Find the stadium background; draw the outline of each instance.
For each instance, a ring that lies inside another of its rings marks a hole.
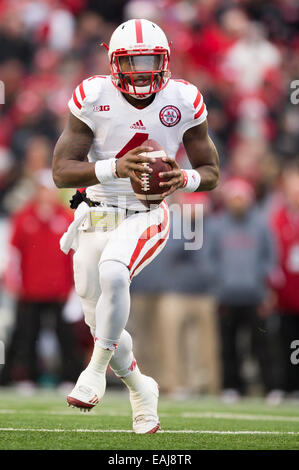
[[[17,263],[11,255],[9,241],[11,225],[14,215],[36,196],[36,181],[42,170],[50,168],[54,145],[63,128],[68,111],[67,102],[76,86],[87,76],[110,73],[105,49],[99,46],[102,41],[108,42],[111,34],[119,23],[130,18],[148,18],[159,24],[172,42],[171,66],[172,76],[190,81],[199,87],[207,103],[210,133],[219,151],[221,163],[221,181],[217,190],[188,201],[204,203],[208,218],[218,219],[224,209],[225,183],[235,176],[250,183],[256,195],[254,206],[270,229],[272,216],[282,203],[284,197],[281,185],[281,172],[284,165],[298,159],[299,121],[298,106],[291,102],[291,82],[299,78],[299,63],[298,8],[295,0],[257,1],[117,1],[101,2],[89,0],[2,1],[0,5],[0,78],[5,86],[5,104],[0,105],[0,271],[1,278],[0,339],[7,345],[10,341],[16,316],[16,300],[19,294]],[[193,393],[220,393],[222,364],[221,349],[223,338],[216,305],[205,309],[213,320],[207,327],[195,321],[197,301],[203,303],[203,295],[214,299],[213,282],[202,284],[201,259],[177,247],[164,250],[164,264],[158,260],[145,270],[132,286],[132,314],[129,326],[134,336],[136,357],[147,373],[157,373],[163,383],[162,391],[178,398]],[[281,314],[271,303],[263,323],[264,345],[273,359],[268,367],[273,373],[268,387],[252,355],[249,340],[250,322],[242,331],[239,340],[238,359],[242,360],[241,374],[246,384],[245,394],[264,394],[281,387],[281,353],[278,343]],[[41,371],[36,383],[41,387],[54,387],[59,384],[59,344],[48,320],[38,341],[39,364]],[[92,345],[76,302],[68,305],[67,318],[74,331],[78,349],[86,363]],[[179,298],[184,304],[184,318],[178,318],[171,351],[175,357],[170,367],[158,359],[165,356],[167,330],[172,325],[171,310]],[[13,376],[14,382],[25,385],[19,392],[34,392],[19,365]],[[173,264],[180,268],[175,285],[167,268]],[[60,190],[58,197],[65,206],[73,191]],[[177,156],[182,167],[186,167],[186,157],[182,148]],[[206,332],[213,343],[201,348]],[[117,382],[109,374],[109,384],[117,386]],[[233,393],[225,397],[230,400],[237,398]],[[214,376],[207,378],[212,367]],[[299,324],[299,308],[295,319]]]

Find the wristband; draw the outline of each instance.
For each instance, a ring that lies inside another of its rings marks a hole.
[[[191,169],[193,170],[182,170],[183,178],[183,184],[180,189],[184,192],[195,192],[198,188],[200,186],[201,178],[200,174],[195,170]]]
[[[116,169],[115,158],[111,158],[111,159],[101,161],[97,161],[95,165],[95,174],[97,178],[100,183],[105,183],[110,182],[117,178]]]

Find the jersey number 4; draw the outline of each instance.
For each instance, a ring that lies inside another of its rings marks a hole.
[[[137,132],[118,153],[115,158],[120,158],[126,154],[126,153],[135,148],[142,145],[148,138],[150,134],[144,133],[139,133]]]

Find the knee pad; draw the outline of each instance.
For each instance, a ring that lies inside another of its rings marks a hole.
[[[96,302],[81,298],[82,308],[83,310],[85,323],[90,327],[90,330],[93,337],[95,336],[96,324]]]
[[[130,283],[129,272],[128,268],[123,264],[117,261],[105,261],[99,264],[99,268],[100,286],[102,291],[110,292],[116,294],[122,290],[128,288]]]
[[[98,273],[97,264],[93,265],[89,262],[83,254],[77,251],[74,255],[73,259],[74,281],[76,293],[82,298],[93,300],[96,303],[100,295],[100,291],[99,278]]]

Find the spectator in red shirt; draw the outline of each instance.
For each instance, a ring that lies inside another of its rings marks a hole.
[[[51,322],[54,322],[61,352],[61,382],[74,382],[82,367],[76,350],[76,346],[71,326],[63,317],[63,308],[73,287],[72,264],[72,257],[64,255],[59,248],[59,240],[73,218],[68,210],[57,201],[57,191],[53,183],[50,170],[42,170],[37,177],[37,189],[33,200],[15,215],[12,222],[11,249],[11,258],[5,279],[6,287],[10,290],[14,290],[18,297],[16,321],[11,343],[7,352],[7,359],[0,378],[0,383],[4,385],[15,381],[20,382],[27,381],[34,384],[39,376],[36,348],[37,341],[44,318],[47,314],[51,315]]]
[[[282,176],[282,187],[285,198],[285,203],[273,214],[272,224],[274,232],[276,236],[280,255],[279,264],[279,270],[272,280],[272,284],[277,296],[277,305],[280,315],[280,322],[282,350],[283,366],[285,377],[284,387],[285,391],[295,396],[299,395],[299,365],[292,361],[292,355],[295,345],[294,341],[299,341],[299,161],[296,161],[286,167]]]

